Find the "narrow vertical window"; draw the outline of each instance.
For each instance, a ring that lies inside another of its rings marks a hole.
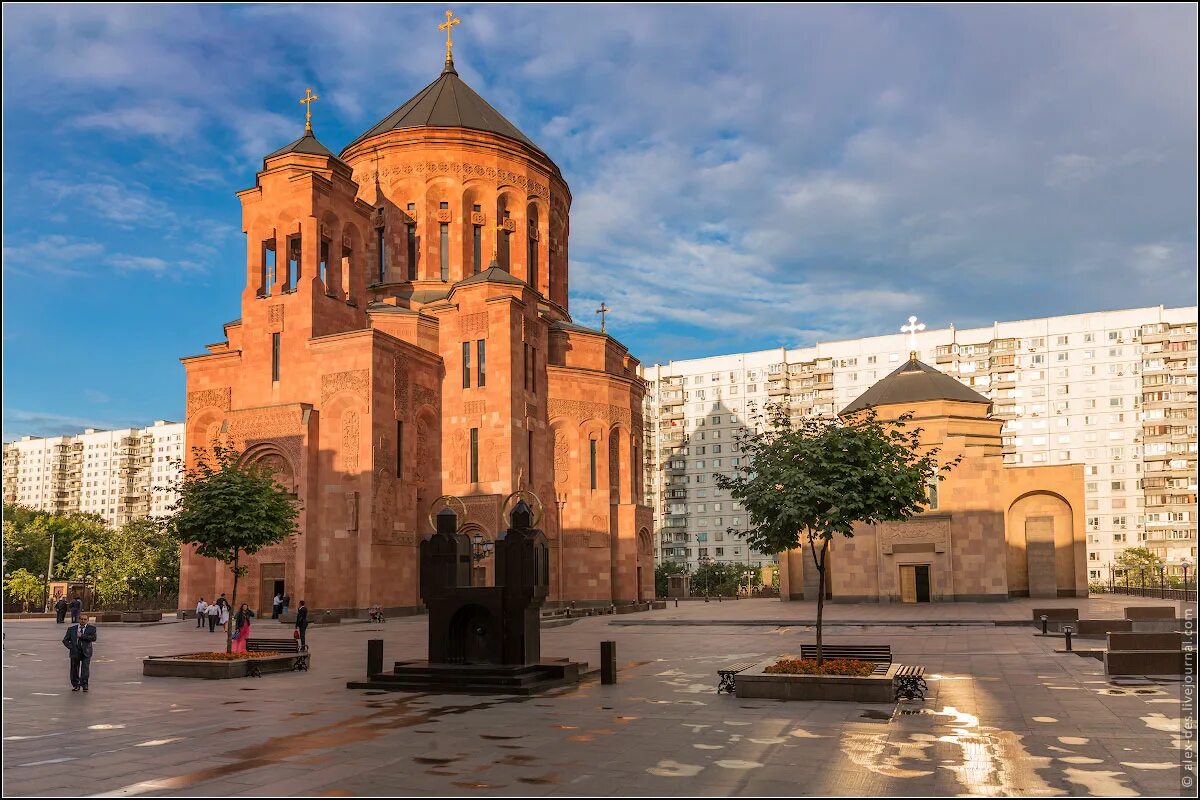
[[[396,470],[395,474],[397,479],[403,479],[403,457],[404,435],[404,423],[401,421],[396,421],[396,462],[395,466]]]
[[[449,282],[449,258],[450,254],[449,231],[449,223],[441,223],[439,227],[440,239],[440,277],[443,282]]]
[[[486,383],[485,343],[485,340],[481,339],[477,341],[477,387],[484,387]]]
[[[531,236],[528,240],[529,285],[536,291],[538,290],[538,263],[537,240]]]
[[[385,228],[380,226],[377,230],[378,262],[377,265],[377,283],[385,283],[386,271]]]
[[[301,241],[300,237],[294,237],[289,240],[288,255],[288,288],[293,290],[298,286],[301,276]]]
[[[270,296],[272,288],[276,280],[276,260],[275,243],[274,238],[263,242],[263,263],[262,272],[263,276],[262,283],[264,296]]]
[[[528,481],[527,485],[533,486],[535,482],[535,469],[534,446],[534,433],[530,429],[527,433],[528,472]]]
[[[470,482],[475,483],[479,482],[478,459],[478,428],[471,428],[470,433],[469,470]]]
[[[595,439],[589,439],[589,446],[590,482],[590,488],[594,491],[597,487],[597,444]]]
[[[524,343],[523,348],[523,353],[524,357],[523,362],[523,372],[524,388],[528,391],[530,387],[530,368],[529,364],[530,358],[530,346],[528,343]]]
[[[281,339],[281,334],[277,332],[272,334],[272,381],[277,383],[280,379],[280,361]]]
[[[530,371],[530,392],[536,396],[537,382],[537,366],[536,368],[537,352],[536,347],[530,346],[530,361],[529,365]]]
[[[638,456],[638,447],[634,445],[631,449],[631,470],[630,472],[632,481],[631,494],[631,500],[635,505],[638,501],[638,494],[640,483],[642,479],[641,465]]]
[[[506,271],[510,271],[509,232],[506,228],[497,232],[500,238],[497,244],[499,266]],[[502,216],[504,221],[509,220],[510,216],[509,212],[505,209]]]
[[[471,384],[470,357],[470,342],[462,342],[462,372],[463,388],[470,388]]]
[[[320,244],[319,267],[319,277],[322,284],[327,286],[327,273],[330,245],[327,240],[322,239]]]
[[[417,236],[415,218],[415,203],[408,203],[407,208],[409,220],[406,224],[407,254],[407,262],[408,280],[413,281],[417,279]]]
[[[482,253],[482,226],[478,225],[473,226],[472,253],[473,273],[477,274],[481,271]]]

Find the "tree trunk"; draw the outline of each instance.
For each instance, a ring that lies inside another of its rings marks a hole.
[[[233,583],[229,622],[226,628],[227,645],[226,654],[231,653],[232,645],[232,627],[234,623],[235,615],[235,611],[238,607],[237,602],[237,593],[239,577],[239,560],[237,551],[235,548],[233,562]]]
[[[826,559],[830,540],[824,539],[817,566],[819,578],[819,585],[817,603],[816,632],[816,641],[817,663],[818,668],[823,666],[822,634],[823,630],[823,608],[825,596],[826,578]]]

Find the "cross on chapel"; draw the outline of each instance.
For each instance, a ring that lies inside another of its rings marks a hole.
[[[439,25],[437,29],[446,31],[446,64],[452,64],[452,27],[461,24],[461,20],[454,17],[450,9],[445,12],[446,18],[446,22]]]
[[[299,100],[299,103],[306,105],[306,124],[305,129],[306,133],[311,133],[313,129],[311,123],[311,103],[318,100],[319,96],[312,93],[311,86],[306,89],[306,97]]]
[[[910,351],[915,359],[917,347],[916,333],[926,329],[925,323],[918,323],[916,315],[908,317],[908,324],[901,327],[901,333],[910,333],[909,343]]]
[[[603,301],[600,307],[595,312],[601,315],[601,326],[600,333],[606,333],[605,316],[610,310]]]

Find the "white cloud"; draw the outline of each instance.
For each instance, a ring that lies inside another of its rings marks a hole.
[[[33,241],[22,244],[6,244],[3,249],[5,271],[11,270],[20,274],[34,275],[44,273],[66,276],[75,276],[91,273],[103,254],[105,248],[98,243],[57,234],[42,236]]]

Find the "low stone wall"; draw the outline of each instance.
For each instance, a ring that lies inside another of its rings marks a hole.
[[[1125,618],[1131,620],[1175,620],[1178,612],[1174,606],[1133,606],[1124,608]]]
[[[1093,638],[1104,639],[1109,632],[1129,632],[1133,630],[1133,623],[1129,620],[1089,619],[1081,619],[1077,621],[1076,634],[1079,638]]]
[[[120,622],[132,623],[157,622],[162,621],[163,613],[160,611],[125,611],[120,613]]]
[[[1180,631],[1183,626],[1182,621],[1174,618],[1154,618],[1152,619],[1139,619],[1131,620],[1132,624],[1132,631],[1141,633],[1163,633]]]
[[[1112,632],[1107,638],[1107,650],[1112,651],[1169,650],[1178,650],[1182,649],[1184,638],[1183,634],[1175,632],[1158,633],[1128,632]]]
[[[1078,608],[1070,607],[1057,607],[1053,608],[1034,608],[1032,611],[1032,618],[1035,623],[1040,624],[1041,616],[1046,616],[1049,622],[1077,621],[1079,618],[1079,612]]]
[[[1189,657],[1195,663],[1195,653],[1181,650],[1152,650],[1109,651],[1104,655],[1105,669],[1108,675],[1185,675],[1185,662]]]
[[[735,681],[737,698],[763,698],[783,700],[808,700],[847,701],[871,703],[895,703],[893,680],[898,665],[891,664],[886,673],[862,677],[771,674],[764,672],[767,667],[788,656],[777,656],[761,662],[750,668],[737,674]]]

